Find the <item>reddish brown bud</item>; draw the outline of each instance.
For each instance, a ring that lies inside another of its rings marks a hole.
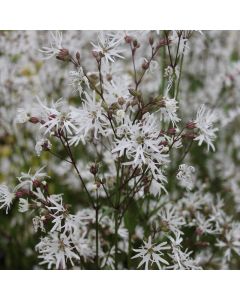
[[[59,60],[64,61],[70,61],[71,59],[71,57],[69,53],[68,49],[62,48],[61,50],[60,48],[58,55],[55,57]]]
[[[191,129],[197,128],[196,127],[196,123],[192,121],[191,121],[186,124],[186,128]]]
[[[79,64],[80,64],[80,53],[78,52],[76,52],[76,58]]]
[[[168,134],[173,135],[177,134],[176,133],[176,128],[169,128],[168,130]]]
[[[154,42],[154,40],[152,36],[150,36],[149,39],[149,44],[152,46]]]
[[[192,133],[186,133],[182,135],[182,137],[188,139],[192,140],[196,138],[196,134]]]
[[[24,189],[22,189],[18,191],[15,193],[16,198],[20,198],[26,196],[30,195],[29,194],[29,191]]]
[[[196,228],[196,231],[195,231],[197,235],[201,236],[202,234],[203,236],[203,230],[200,228]]]
[[[97,164],[93,164],[92,166],[91,164],[90,171],[93,175],[96,175],[98,172],[98,168]]]
[[[142,63],[142,67],[145,71],[146,70],[149,68],[149,62],[148,61],[144,61],[143,65]]]
[[[40,187],[41,186],[41,182],[38,180],[34,180],[33,182],[33,186],[36,187]]]
[[[138,42],[135,38],[135,40],[133,40],[133,45],[136,49],[138,45]]]
[[[29,123],[30,122],[34,124],[36,124],[40,122],[38,118],[36,117],[32,117],[29,119]]]
[[[132,37],[126,35],[125,38],[124,38],[126,43],[130,44],[132,41]]]

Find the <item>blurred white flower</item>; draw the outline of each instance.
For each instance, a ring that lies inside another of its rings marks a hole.
[[[41,241],[36,245],[36,249],[39,253],[39,259],[42,259],[42,263],[41,261],[40,264],[47,264],[49,269],[53,266],[57,269],[67,269],[67,261],[70,261],[71,265],[74,266],[74,260],[80,260],[79,255],[74,251],[75,247],[71,245],[71,241],[69,237],[64,234],[60,234],[57,232],[52,232],[47,237],[41,238]]]
[[[153,243],[152,244],[152,239],[150,235],[147,242],[144,241],[144,245],[139,249],[132,249],[139,254],[136,254],[136,255],[132,257],[132,259],[137,258],[141,258],[141,262],[139,263],[138,268],[145,264],[145,270],[148,270],[150,262],[152,266],[155,263],[159,269],[162,269],[162,265],[169,265],[168,261],[167,261],[163,258],[162,257],[164,254],[163,250],[169,250],[171,246],[166,246],[168,242],[163,242],[157,245]]]
[[[39,50],[45,57],[45,59],[49,59],[53,57],[53,56],[58,54],[61,49],[63,48],[62,45],[62,33],[58,31],[54,32],[50,32],[49,36],[49,40],[50,46],[48,47],[46,46],[41,48],[43,49]]]
[[[196,119],[194,121],[196,125],[200,132],[199,134],[194,140],[198,141],[198,145],[202,145],[204,141],[207,145],[208,152],[211,147],[213,151],[215,151],[215,148],[212,142],[215,140],[216,136],[215,132],[219,130],[217,128],[213,128],[213,124],[216,120],[216,116],[214,111],[207,110],[204,104],[198,110]]]
[[[37,156],[41,156],[40,155],[43,150],[50,150],[52,146],[51,142],[47,139],[45,138],[43,138],[38,141],[37,142],[35,146],[35,149]]]
[[[74,92],[78,92],[81,97],[82,94],[84,89],[84,85],[89,88],[89,82],[87,78],[84,74],[82,67],[80,67],[76,70],[78,71],[70,71],[69,74],[70,80],[70,84],[73,88]]]
[[[193,175],[195,171],[195,169],[193,166],[189,166],[185,164],[181,164],[179,167],[178,172],[176,178],[178,179],[181,186],[186,188],[188,190],[192,190],[192,189],[194,185],[194,180]]]
[[[19,204],[18,211],[23,213],[29,210],[29,204],[27,199],[20,198],[19,200]]]
[[[26,110],[22,108],[18,108],[17,110],[16,123],[25,123],[29,121],[30,117],[26,111]]]
[[[124,57],[120,55],[123,51],[124,50],[118,49],[118,47],[122,40],[123,39],[116,36],[111,36],[106,33],[103,31],[102,30],[98,36],[98,42],[97,44],[91,43],[93,47],[93,51],[101,54],[105,58],[106,62],[115,62],[115,59],[118,58],[124,58]]]
[[[14,198],[15,198],[15,193],[11,192],[9,189],[6,185],[0,185],[0,209],[5,208],[6,210],[6,214],[7,214],[10,207]]]
[[[70,139],[70,144],[75,146],[79,144],[80,140],[84,142],[88,134],[91,130],[94,132],[94,136],[97,140],[99,134],[106,135],[106,130],[109,126],[109,122],[108,122],[103,110],[101,101],[97,101],[95,92],[90,96],[89,94],[85,93],[86,100],[83,101],[82,108],[73,108],[70,114],[70,117],[73,122],[76,129]]]
[[[165,97],[163,99],[163,105],[160,109],[161,117],[162,115],[163,120],[169,122],[169,121],[172,122],[175,127],[176,125],[176,123],[180,121],[180,118],[178,118],[177,113],[176,114],[178,108],[177,103],[177,102],[174,98],[172,99]]]

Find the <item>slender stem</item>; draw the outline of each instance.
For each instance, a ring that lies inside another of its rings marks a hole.
[[[114,234],[115,241],[114,239],[115,247],[115,268],[117,271],[118,267],[118,210],[116,207],[114,215],[115,223],[115,236]]]
[[[120,196],[121,196],[119,187],[120,183],[120,158],[118,158],[117,166],[117,170],[116,187],[116,196],[114,217],[115,221],[115,257],[115,269],[118,269],[118,233],[118,217],[119,211],[118,213],[120,201]]]
[[[96,202],[95,211],[95,215],[96,223],[95,221],[96,229],[95,227],[96,231],[96,269],[99,269],[99,206],[98,195],[98,191],[96,191]]]
[[[91,201],[93,201],[90,194],[80,173],[78,169],[74,158],[69,144],[67,138],[64,138],[64,136],[61,136],[61,133],[59,133],[59,138],[66,151],[70,158],[72,164],[77,173],[78,176],[85,190],[92,205],[94,208],[94,203]],[[66,141],[66,145],[65,143]]]
[[[175,100],[177,100],[179,92],[180,81],[182,72],[183,62],[185,51],[185,49],[187,41],[185,41],[184,44],[183,50],[180,63],[180,68],[179,75],[176,88],[175,96]]]
[[[128,231],[128,268],[130,271],[131,267],[131,233],[129,229]]]

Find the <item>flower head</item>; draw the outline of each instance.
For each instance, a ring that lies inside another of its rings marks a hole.
[[[0,185],[0,209],[2,208],[6,208],[6,213],[8,213],[8,211],[12,203],[12,202],[15,197],[15,193],[11,192],[7,186],[5,185]]]
[[[167,250],[171,247],[167,246],[167,242],[163,242],[157,245],[153,243],[152,244],[152,239],[150,235],[147,242],[144,241],[144,245],[139,249],[132,249],[139,254],[137,254],[131,258],[133,259],[136,258],[141,258],[142,260],[138,266],[138,268],[145,264],[145,270],[147,270],[149,266],[149,263],[153,264],[157,264],[158,268],[162,270],[162,264],[165,265],[169,265],[168,261],[167,261],[163,258],[162,257],[164,254],[163,250]]]
[[[199,130],[199,134],[194,140],[198,141],[198,145],[200,145],[204,142],[207,144],[208,152],[211,147],[214,152],[215,148],[212,142],[215,140],[216,136],[215,132],[219,129],[213,128],[213,124],[216,120],[216,116],[214,112],[214,111],[207,110],[204,104],[198,109],[197,116],[194,122],[195,122],[196,126]]]

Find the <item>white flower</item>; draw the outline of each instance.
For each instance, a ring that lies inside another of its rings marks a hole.
[[[70,144],[78,145],[80,141],[86,142],[84,141],[89,132],[92,131],[94,132],[94,136],[97,140],[99,134],[106,135],[106,129],[109,125],[106,118],[103,113],[102,103],[101,101],[97,102],[95,92],[91,96],[85,93],[86,100],[83,101],[82,108],[73,108],[70,115],[71,118],[74,122],[76,129],[74,133],[70,139]]]
[[[176,113],[177,109],[178,108],[177,103],[175,99],[170,99],[166,97],[164,97],[163,102],[164,103],[163,107],[160,108],[160,112],[162,116],[163,120],[167,121],[171,121],[172,122],[175,127],[176,125],[176,123],[180,121],[180,117],[179,119]]]
[[[37,232],[39,228],[42,232],[46,232],[44,225],[45,218],[44,216],[40,217],[41,216],[37,216],[32,219],[34,231]]]
[[[21,198],[19,200],[19,206],[18,211],[23,213],[29,210],[29,205],[28,200]]]
[[[181,231],[179,228],[185,224],[184,218],[180,216],[177,215],[177,212],[175,208],[171,205],[166,205],[158,214],[158,215],[160,218],[160,224],[164,229],[169,230],[176,234],[181,233]]]
[[[228,261],[230,261],[232,256],[232,252],[235,252],[239,257],[240,255],[240,224],[238,223],[233,223],[231,228],[225,232],[224,237],[224,239],[218,239],[216,245],[216,246],[224,250],[224,258]]]
[[[43,119],[44,123],[40,127],[45,129],[44,135],[45,133],[45,135],[52,132],[52,131],[56,131],[66,129],[67,133],[70,134],[77,130],[76,126],[74,125],[72,120],[71,119],[71,114],[68,107],[65,102],[62,98],[59,99],[49,107],[43,104],[41,100],[37,98],[39,104],[45,116]]]
[[[86,85],[89,89],[89,82],[87,78],[84,74],[82,67],[80,67],[76,70],[78,71],[70,71],[69,73],[71,82],[70,83],[74,90],[74,92],[79,92],[80,97],[81,96],[83,92],[83,86]]]
[[[198,211],[195,220],[193,221],[193,225],[197,226],[196,231],[199,235],[206,234],[217,234],[218,232],[219,231],[215,228],[213,228],[213,223],[211,218],[209,219],[208,219],[203,215],[200,213]]]
[[[118,152],[121,157],[126,149],[126,154],[129,159],[133,158],[133,161],[129,162],[132,164],[139,165],[146,163],[146,159],[150,157],[150,158],[157,159],[160,161],[167,161],[166,158],[168,155],[162,153],[162,146],[158,146],[166,139],[160,136],[156,120],[154,116],[146,113],[144,120],[132,124],[132,122],[127,115],[125,119],[125,123],[117,128],[117,132],[121,139],[122,140],[116,140],[116,147],[112,151],[113,153]]]
[[[103,55],[107,63],[108,62],[114,62],[115,60],[115,58],[123,58],[123,56],[119,55],[124,51],[117,48],[119,45],[122,39],[121,37],[119,40],[119,38],[112,36],[108,35],[102,31],[101,31],[99,35],[98,36],[98,44],[91,43],[93,47],[93,51],[100,53]]]
[[[140,249],[132,249],[139,254],[137,254],[131,258],[133,259],[136,258],[141,258],[142,260],[138,266],[138,268],[145,264],[145,269],[146,271],[149,267],[149,263],[153,264],[153,263],[157,264],[158,268],[162,270],[162,268],[161,264],[168,265],[169,265],[168,261],[161,257],[165,254],[161,251],[163,250],[167,250],[171,247],[167,246],[167,242],[163,242],[157,245],[155,245],[152,241],[151,237],[150,235],[147,242],[144,241],[144,245],[143,247],[142,245]]]
[[[180,183],[180,185],[184,187],[188,190],[192,190],[194,184],[193,181],[193,173],[195,172],[195,168],[193,166],[189,166],[185,164],[181,164],[179,167],[178,171],[177,176],[176,176]]]
[[[188,250],[185,250],[184,252],[181,250],[182,246],[181,244],[183,240],[179,233],[177,233],[176,235],[175,233],[175,238],[169,236],[170,242],[171,242],[172,254],[169,254],[169,255],[173,261],[173,264],[168,268],[170,269],[179,270],[177,269],[184,270],[188,270],[201,269],[191,257],[192,252],[188,252]]]
[[[0,209],[5,208],[6,210],[6,214],[7,214],[10,207],[14,198],[15,198],[15,193],[12,193],[6,185],[0,185]]]
[[[118,119],[121,121],[122,121],[122,120],[125,116],[125,111],[121,109],[117,110],[116,114]]]
[[[52,145],[50,141],[48,139],[44,138],[43,138],[38,141],[37,142],[35,146],[35,150],[37,154],[37,156],[41,156],[40,155],[43,150],[49,149],[47,150],[51,149]]]
[[[130,94],[128,89],[129,87],[129,83],[128,78],[124,78],[126,77],[122,78],[118,78],[120,79],[117,81],[112,80],[109,82],[110,81],[106,81],[104,85],[105,95],[106,102],[110,105],[117,102],[122,99],[126,104],[128,98],[129,99],[130,98]]]
[[[35,174],[30,174],[31,170],[28,171],[28,173],[21,172],[21,175],[18,179],[20,183],[17,185],[16,189],[24,188],[32,191],[34,186],[34,183],[40,183],[40,181],[43,185],[44,183],[43,179],[50,176],[47,176],[47,173],[41,171],[46,167],[44,165],[43,167],[36,171]]]
[[[39,51],[45,55],[45,59],[49,59],[55,55],[57,55],[62,48],[62,33],[58,31],[54,32],[56,33],[50,32],[49,36],[50,44],[50,46],[48,47],[44,47],[40,50]]]
[[[18,108],[17,111],[16,123],[24,123],[28,122],[30,118],[28,114],[25,109],[21,108]]]
[[[203,141],[207,144],[208,152],[211,147],[213,151],[215,151],[215,148],[212,142],[215,140],[216,136],[215,132],[219,129],[213,128],[213,124],[216,120],[216,116],[213,110],[212,113],[209,109],[207,112],[205,105],[203,104],[199,109],[197,113],[197,116],[194,122],[195,122],[196,126],[199,130],[199,135],[193,140],[199,141],[197,145],[202,145]]]
[[[117,134],[120,139],[117,139],[115,148],[111,151],[114,153],[118,152],[121,157],[125,151],[127,158],[131,160],[123,164],[132,165],[141,167],[145,165],[150,169],[153,176],[155,180],[162,182],[166,182],[166,178],[162,172],[162,166],[168,162],[168,154],[164,153],[164,147],[161,143],[166,139],[160,135],[160,131],[158,127],[157,122],[153,114],[146,113],[143,120],[133,123],[126,114],[123,124],[117,128]]]
[[[52,232],[54,233],[50,233],[47,237],[41,238],[41,241],[36,245],[36,249],[39,253],[39,257],[43,261],[39,264],[47,264],[49,269],[53,267],[57,269],[66,269],[67,267],[66,263],[67,263],[68,259],[73,267],[74,265],[73,259],[74,260],[80,260],[80,257],[74,251],[75,247],[71,245],[71,239],[67,236],[64,234],[60,234],[56,232]]]

